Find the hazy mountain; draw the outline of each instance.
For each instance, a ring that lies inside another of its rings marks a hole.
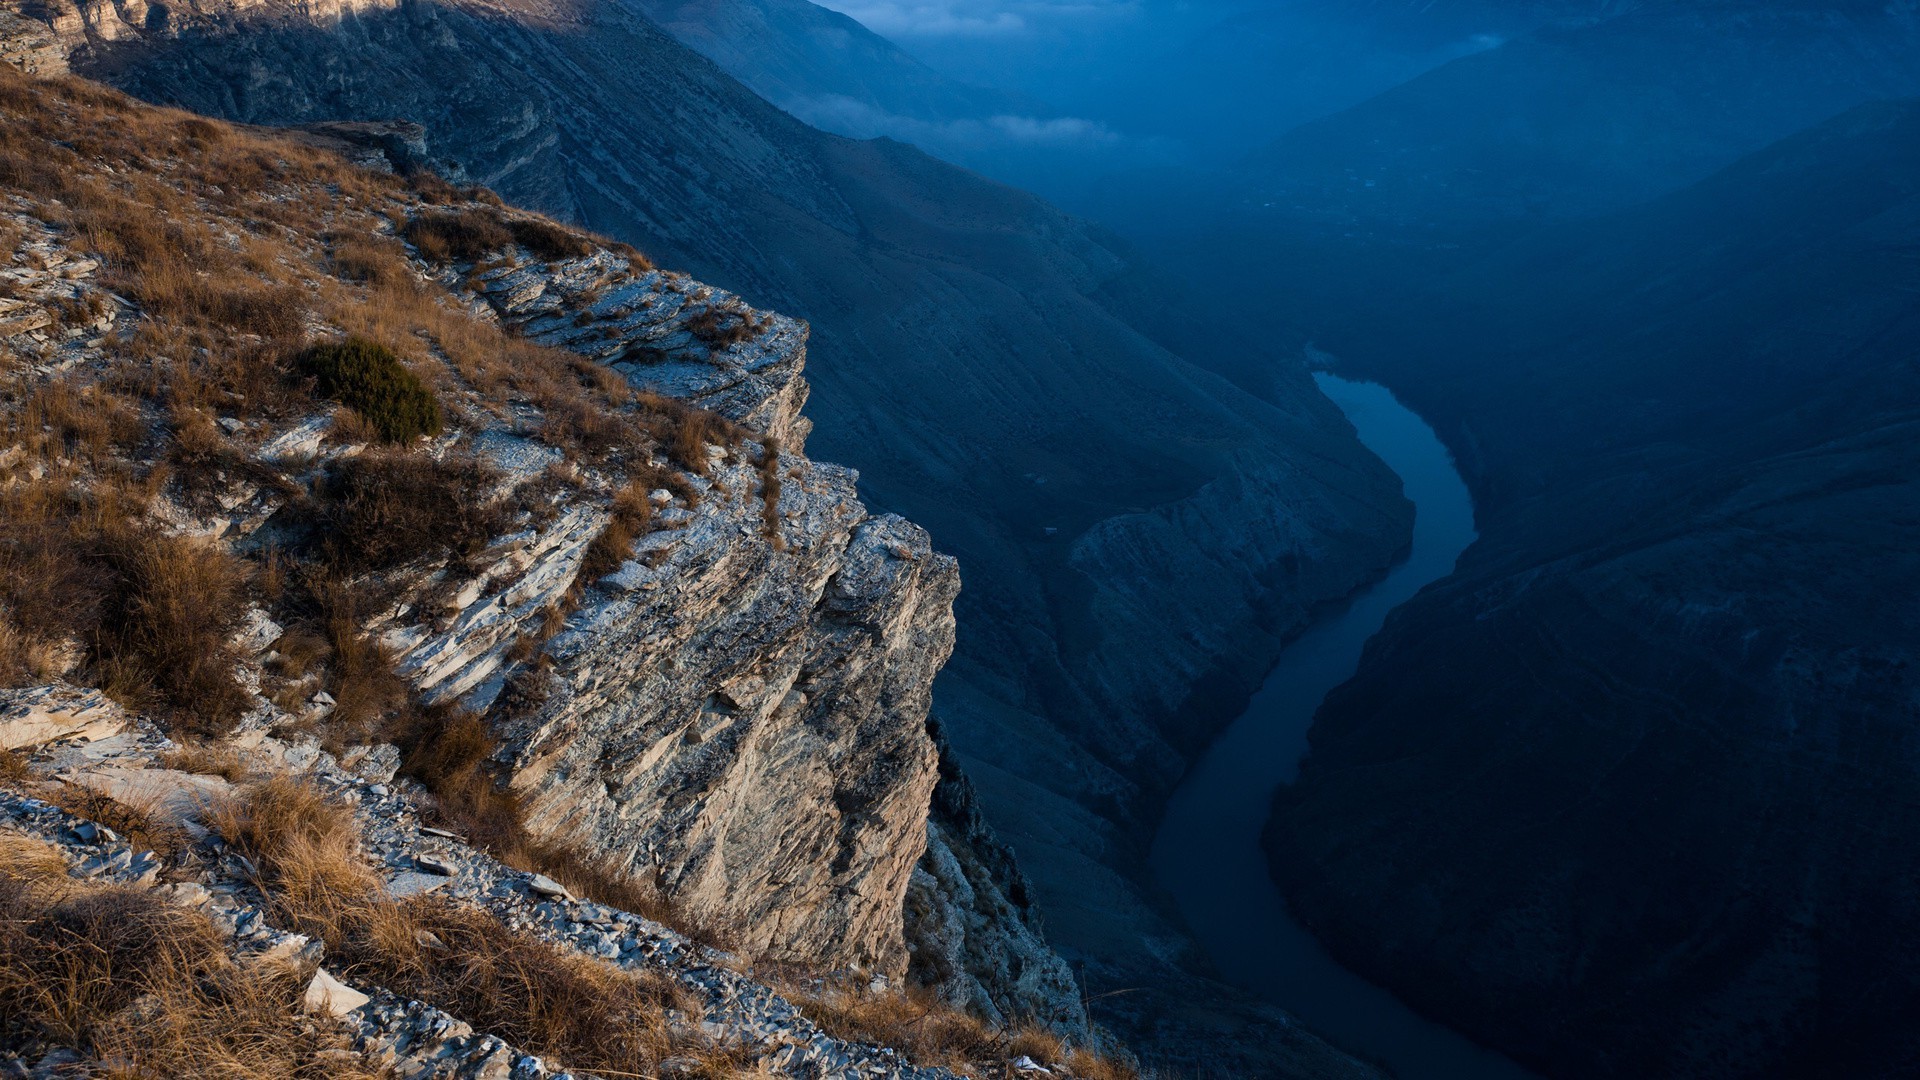
[[[1215,167],[1303,122],[1346,108],[1450,59],[1483,50],[1544,24],[1584,18],[1619,5],[1617,0],[1560,0],[1542,5],[1458,0],[1452,3],[1360,2],[1277,3],[1218,7],[1152,4],[1106,18],[1097,33],[1080,26],[1067,41],[1045,24],[1044,12],[1021,14],[1022,28],[992,35],[990,64],[953,58],[975,47],[917,33],[910,11],[849,7],[899,34],[907,49],[846,15],[804,0],[642,0],[653,20],[774,103],[815,126],[854,137],[891,136],[998,178],[1105,211],[1130,203],[1112,190],[1117,183],[1135,200],[1151,201],[1162,178],[1144,170]],[[953,79],[908,54],[923,49],[977,80]]]
[[[1920,1069],[1920,1040],[1906,1020],[1920,1004],[1920,971],[1907,931],[1920,916],[1920,836],[1902,810],[1920,797],[1920,655],[1920,564],[1909,541],[1920,499],[1920,103],[1867,105],[1645,207],[1544,231],[1449,279],[1378,300],[1398,316],[1337,334],[1328,344],[1389,381],[1440,423],[1481,497],[1481,537],[1453,576],[1396,613],[1355,677],[1321,712],[1300,783],[1282,796],[1271,836],[1275,868],[1297,909],[1345,959],[1422,1007],[1560,1076],[1896,1076]]]
[[[1096,987],[1152,981],[1187,998],[1202,992],[1140,945],[1150,935],[1176,955],[1180,938],[1136,886],[1150,813],[1224,703],[1247,690],[1317,603],[1342,595],[1382,566],[1404,539],[1408,512],[1395,481],[1297,367],[1278,363],[1234,313],[1186,296],[1115,240],[1027,195],[941,163],[895,141],[858,142],[819,133],[768,104],[621,2],[552,6],[418,3],[347,13],[323,26],[278,7],[239,21],[175,19],[159,32],[96,48],[77,65],[148,97],[255,122],[403,117],[424,124],[430,149],[516,202],[545,209],[641,246],[663,261],[812,322],[814,450],[858,466],[872,503],[916,516],[963,565],[959,650],[935,704],[993,819],[1017,847],[1060,941],[1115,962],[1091,972]],[[1330,1052],[1275,1022],[1276,1035],[1247,1039],[1251,1059]],[[1208,368],[1227,365],[1251,393]]]
[[[1908,0],[1820,0],[1758,5],[1719,0],[1648,0],[1603,18],[1545,27],[1430,71],[1352,108],[1293,130],[1242,164],[1233,181],[1198,190],[1152,244],[1179,265],[1221,278],[1243,302],[1278,305],[1281,315],[1317,333],[1324,313],[1350,310],[1353,299],[1416,277],[1449,271],[1467,254],[1551,220],[1616,210],[1700,180],[1747,154],[1865,101],[1920,94],[1920,8]],[[1121,210],[1143,236],[1154,234],[1154,218],[1135,210]]]
[[[1012,94],[971,86],[938,73],[850,17],[805,0],[640,0],[639,7],[655,22],[771,102],[818,126],[861,138],[883,133],[875,130],[841,130],[831,121],[871,113],[869,124],[886,119],[940,123],[966,120],[983,121],[996,116],[1037,116],[1045,107]]]

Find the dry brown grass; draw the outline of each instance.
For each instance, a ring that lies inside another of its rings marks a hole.
[[[424,213],[412,219],[401,234],[429,262],[475,261],[512,244],[515,236],[497,214],[485,209],[476,208],[462,211]]]
[[[583,581],[593,582],[613,572],[632,555],[634,542],[648,531],[655,510],[648,498],[650,489],[643,480],[632,480],[615,495],[609,521],[591,543],[583,557],[580,575]]]
[[[251,771],[238,752],[230,745],[197,741],[188,741],[160,756],[159,762],[162,767],[182,772],[214,776],[236,783],[247,779]]]
[[[716,305],[706,309],[686,322],[683,327],[711,349],[718,351],[749,340],[767,329],[772,317],[764,315],[757,316],[749,309],[739,305],[723,306]]]
[[[203,734],[224,734],[250,703],[234,672],[238,657],[230,641],[246,612],[248,568],[220,546],[133,526],[124,532],[106,531],[99,535],[99,552],[115,577],[104,606],[96,643],[99,684],[118,698],[135,706],[156,704],[172,713],[175,729]]]
[[[432,1004],[540,1055],[550,1055],[571,1066],[614,1075],[651,1075],[658,1063],[682,1046],[705,1050],[705,1040],[692,1033],[675,1034],[669,1012],[694,1015],[698,1008],[683,989],[661,974],[638,975],[559,949],[509,929],[484,911],[424,897],[399,904],[387,898],[368,865],[356,853],[351,812],[300,781],[276,776],[248,788],[242,797],[214,811],[215,829],[258,866],[277,918],[325,941],[344,979],[376,983]]]
[[[50,847],[22,838],[0,836],[0,1044],[12,1048],[70,1046],[88,1059],[85,1075],[121,1077],[191,1076],[236,1080],[374,1076],[352,1059],[320,1053],[345,1047],[344,1034],[307,1022],[297,1011],[306,973],[299,969],[266,965],[238,967],[225,954],[221,936],[204,914],[170,906],[144,890],[85,885],[65,876],[65,865]]]
[[[331,465],[313,503],[322,557],[326,563],[348,572],[386,569],[420,559],[471,555],[504,530],[509,520],[494,493],[498,475],[480,459],[469,457],[432,458],[404,452],[370,451]]]
[[[118,799],[79,783],[64,783],[43,795],[47,800],[70,813],[110,828],[135,848],[153,851],[170,860],[191,845],[191,838],[184,829],[157,811],[157,800],[130,796]]]
[[[785,545],[781,530],[782,523],[779,508],[783,483],[780,470],[781,445],[778,439],[772,436],[762,438],[762,455],[759,465],[762,505],[761,513],[763,533],[777,550],[783,550]]]
[[[244,708],[247,700],[233,673],[234,654],[228,640],[245,611],[247,567],[222,549],[191,539],[164,534],[138,519],[138,495],[101,482],[85,488],[62,477],[0,490],[0,603],[14,640],[0,651],[1,674],[14,683],[46,675],[42,658],[69,640],[83,646],[94,683],[130,704],[170,713],[183,730],[223,732]]]
[[[1123,1061],[1083,1048],[1070,1047],[1063,1039],[1044,1028],[1028,1025],[1009,1030],[998,1029],[923,990],[870,992],[856,981],[816,980],[801,981],[777,970],[773,974],[782,991],[809,1019],[837,1038],[896,1048],[918,1065],[940,1067],[983,1079],[1016,1076],[1011,1063],[1023,1055],[1057,1070],[1063,1065],[1072,1076],[1089,1080],[1138,1080],[1138,1072]]]

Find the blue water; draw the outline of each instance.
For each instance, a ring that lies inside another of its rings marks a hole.
[[[1280,1005],[1344,1049],[1389,1066],[1402,1080],[1521,1080],[1531,1075],[1508,1060],[1413,1012],[1390,994],[1342,968],[1289,916],[1258,843],[1277,787],[1295,778],[1314,713],[1327,692],[1353,675],[1365,642],[1381,628],[1388,613],[1428,584],[1450,573],[1458,556],[1475,538],[1472,500],[1446,449],[1428,425],[1380,386],[1315,375],[1323,391],[1348,415],[1364,444],[1398,474],[1416,510],[1411,551],[1383,580],[1356,596],[1346,609],[1319,622],[1288,648],[1246,709],[1208,750],[1173,796],[1155,842],[1152,860],[1159,882],[1174,896],[1192,930],[1224,976]]]

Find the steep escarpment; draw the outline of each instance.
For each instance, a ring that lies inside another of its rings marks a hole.
[[[501,1042],[615,1073],[860,1070],[934,1076],[876,1040],[965,1068],[1026,1053],[1082,1066],[1012,998],[998,1028],[900,996],[908,961],[903,914],[940,773],[927,710],[933,678],[952,646],[956,565],[905,519],[866,511],[850,471],[804,457],[805,326],[653,264],[640,252],[505,206],[490,192],[361,168],[335,150],[412,138],[406,126],[264,133],[144,105],[80,79],[32,79],[0,67],[0,349],[6,446],[0,454],[0,669],[4,783],[1,831],[57,850],[3,866],[9,933],[80,903],[121,903],[220,970],[270,955],[305,981],[308,1012],[361,1024],[357,1033],[294,1018],[285,970],[244,985],[295,1054],[342,1054],[369,1069],[426,1054],[423,1075],[547,1075]],[[112,1059],[119,1022],[102,1014],[88,1027],[7,1028],[5,1051]],[[321,947],[378,1000],[334,1009],[314,964]],[[714,967],[770,967],[841,1040],[825,1035],[756,979]],[[598,1037],[555,1017],[548,990],[602,1011]],[[634,908],[728,942],[723,956],[635,915]],[[214,1051],[156,1028],[137,1054]],[[39,948],[8,938],[2,994]],[[503,983],[475,997],[497,950],[520,951]],[[216,1002],[160,995],[196,1025]],[[1045,1017],[1084,1039],[1084,1019]]]
[[[561,7],[426,3],[364,10],[322,24],[276,7],[243,18],[221,9],[171,9],[167,26],[114,41],[83,35],[79,66],[143,95],[255,122],[406,119],[423,125],[431,152],[514,199],[590,225],[811,321],[816,449],[859,466],[865,496],[920,523],[971,567],[952,672],[943,680],[940,714],[998,832],[1020,851],[1055,932],[1083,952],[1130,957],[1158,970],[1137,946],[1143,935],[1179,944],[1179,935],[1137,885],[1152,810],[1221,703],[1245,692],[1315,603],[1342,596],[1384,564],[1404,540],[1408,512],[1395,483],[1294,364],[1277,365],[1247,391],[1165,344],[1213,341],[1236,313],[1174,304],[1123,246],[1035,200],[887,142],[858,143],[819,134],[772,108],[618,2]],[[1135,302],[1164,310],[1110,304],[1106,287],[1126,279]],[[1141,332],[1144,323],[1194,325],[1191,334]],[[1135,971],[1109,975],[1113,985],[1146,981]],[[1087,902],[1118,890],[1123,904]]]
[[[1915,476],[1920,383],[1916,383],[1920,110],[1905,102],[1865,106],[1753,156],[1690,190],[1595,223],[1553,229],[1401,299],[1423,338],[1354,333],[1333,346],[1403,389],[1455,446],[1480,498],[1482,539],[1451,578],[1403,608],[1369,650],[1359,675],[1322,710],[1299,784],[1282,795],[1270,837],[1276,871],[1298,911],[1343,958],[1424,1008],[1558,1076],[1900,1076],[1920,1064],[1907,1016],[1920,993],[1902,928],[1916,916],[1911,869],[1920,835],[1899,811],[1920,786],[1913,731],[1916,563],[1905,536],[1920,512]]]

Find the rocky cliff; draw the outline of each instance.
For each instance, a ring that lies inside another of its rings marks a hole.
[[[413,3],[316,20],[290,6],[173,8],[167,28],[115,41],[80,33],[78,67],[152,99],[258,123],[409,120],[423,126],[431,154],[511,198],[601,230],[811,322],[815,346],[814,447],[859,467],[865,497],[924,525],[969,567],[954,662],[942,680],[938,711],[998,833],[1019,851],[1055,936],[1085,958],[1121,958],[1094,973],[1108,989],[1154,982],[1182,957],[1181,936],[1152,895],[1142,858],[1158,802],[1220,715],[1251,687],[1310,611],[1376,573],[1404,542],[1409,512],[1396,484],[1294,362],[1264,365],[1272,335],[1234,311],[1186,295],[1114,239],[1035,200],[886,141],[854,143],[804,128],[669,38],[627,5],[610,1],[568,6]]]
[[[404,155],[407,127],[259,133],[142,105],[79,79],[37,80],[0,68],[0,350],[7,368],[0,671],[16,687],[0,726],[8,750],[141,732],[128,754],[6,762],[12,781],[86,786],[80,771],[143,772],[167,748],[264,776],[317,770],[329,791],[354,769],[349,801],[377,810],[362,845],[399,814],[521,865],[517,873],[469,850],[486,876],[459,898],[531,868],[721,936],[743,962],[851,979],[850,1001],[893,992],[909,966],[904,915],[940,771],[928,714],[932,682],[952,647],[958,570],[914,524],[863,507],[852,471],[806,458],[806,326],[654,265],[634,249],[582,235],[423,173],[409,179],[354,164]],[[1072,982],[1028,921],[1013,920],[1018,952],[1047,979],[997,999],[1003,1025],[1037,1016],[1085,1039]],[[736,1017],[717,1021],[783,1076],[904,1062],[868,1050],[772,1058],[785,1038]],[[995,930],[996,914],[920,945],[956,971]],[[459,861],[415,852],[389,868],[459,877]],[[232,884],[184,848],[169,879]],[[575,941],[571,947],[646,966],[630,947]],[[719,998],[767,993],[741,981]],[[604,909],[569,919],[611,927]]]

